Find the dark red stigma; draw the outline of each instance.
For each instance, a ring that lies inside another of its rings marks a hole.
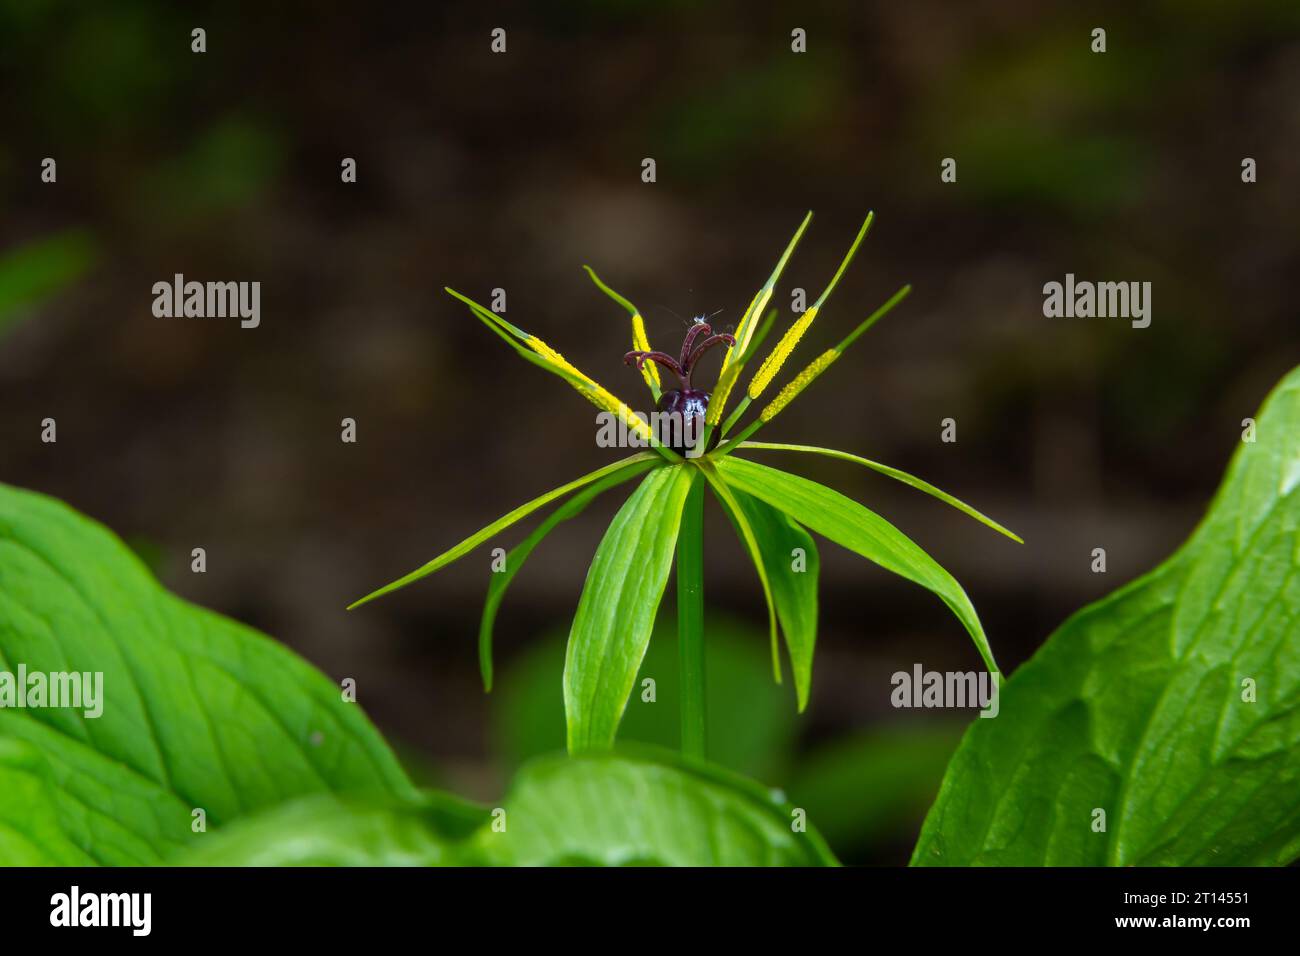
[[[685,337],[679,358],[675,359],[663,351],[630,351],[625,356],[625,363],[641,370],[647,361],[652,361],[672,371],[677,377],[683,390],[691,390],[691,373],[701,356],[710,349],[720,344],[735,345],[735,337],[727,333],[714,334],[710,325],[701,318],[694,322]]]
[[[626,354],[624,362],[641,370],[647,361],[652,361],[672,371],[680,382],[681,388],[663,390],[657,404],[657,411],[674,417],[680,424],[668,435],[661,436],[661,440],[675,451],[682,453],[696,444],[703,428],[710,395],[708,391],[692,387],[691,374],[703,353],[720,344],[735,345],[735,337],[727,333],[714,334],[709,324],[702,318],[696,320],[685,336],[680,355],[677,359],[661,351],[631,351]]]

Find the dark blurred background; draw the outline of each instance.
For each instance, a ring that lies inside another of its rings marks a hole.
[[[974,504],[1026,537],[1021,548],[929,498],[848,464],[771,453],[761,459],[831,484],[886,515],[950,569],[971,594],[1005,670],[1021,664],[1065,617],[1165,558],[1198,521],[1249,416],[1270,387],[1298,358],[1294,299],[1300,220],[1300,7],[1295,2],[1078,5],[1074,3],[695,4],[630,0],[492,8],[474,2],[402,5],[59,3],[0,3],[0,480],[57,495],[119,532],[176,592],[274,634],[337,679],[355,677],[362,704],[422,779],[491,800],[519,759],[562,744],[562,643],[596,542],[625,491],[612,493],[550,537],[515,581],[497,623],[498,689],[482,694],[474,645],[490,559],[486,548],[435,577],[352,614],[343,605],[421,563],[519,503],[613,458],[594,444],[594,410],[559,381],[520,361],[440,290],[449,284],[481,300],[506,288],[507,315],[636,405],[646,393],[620,358],[629,345],[628,318],[580,272],[586,262],[645,311],[652,341],[676,347],[687,315],[724,309],[716,323],[735,324],[807,208],[818,213],[774,300],[790,321],[790,287],[821,291],[869,208],[878,222],[787,374],[834,342],[905,281],[916,291],[763,436],[835,446],[904,467]],[[761,591],[746,555],[715,511],[706,548],[715,757],[801,802],[847,861],[904,861],[964,721],[889,707],[894,670],[978,668],[971,642],[937,599],[828,544],[822,548],[822,617],[811,707],[796,718],[792,690],[770,684]],[[243,331],[235,319],[154,319],[151,286],[180,272],[190,279],[261,281],[261,327]],[[1081,279],[1151,281],[1153,322],[1043,318],[1042,285],[1069,272]],[[671,589],[645,671],[660,681],[657,704],[630,703],[625,736],[676,741]],[[340,182],[341,158],[357,159],[358,183]],[[190,573],[191,548],[207,549],[208,572]],[[357,444],[340,442],[341,418],[358,421]],[[507,29],[507,53],[491,54],[489,31]],[[57,419],[58,444],[39,441],[44,417]],[[1093,27],[1107,29],[1107,53],[1089,52]],[[957,159],[957,183],[940,183],[942,158]],[[45,156],[58,160],[56,185],[39,181]],[[1241,182],[1242,158],[1258,161],[1258,183]],[[207,53],[190,52],[192,28],[207,30]],[[1107,574],[1090,571],[1094,547],[1107,549]],[[807,30],[807,54],[791,53],[793,28]],[[641,182],[642,158],[657,160],[657,183]],[[939,441],[946,417],[957,419],[958,442]],[[508,549],[531,524],[501,536]]]

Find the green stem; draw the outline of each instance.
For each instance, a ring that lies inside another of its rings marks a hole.
[[[739,434],[721,444],[710,453],[715,458],[724,456],[753,435],[764,423],[761,418],[752,422]]]
[[[687,757],[704,759],[706,746],[705,715],[705,670],[703,624],[703,504],[704,482],[697,470],[685,503],[677,544],[678,633],[681,735],[682,754]]]

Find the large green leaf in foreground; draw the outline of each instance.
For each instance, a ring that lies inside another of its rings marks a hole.
[[[1258,416],[1257,441],[1240,446],[1206,519],[1176,554],[1149,574],[1071,617],[1004,687],[997,719],[974,721],[952,762],[914,854],[914,864],[1075,865],[1266,865],[1287,863],[1300,855],[1300,476],[1300,368],[1283,380]]]
[[[472,837],[490,818],[488,810],[440,793],[426,793],[415,799],[401,800],[372,796],[320,794],[299,798],[246,818],[197,839],[167,863],[188,866],[443,866],[482,865],[484,861]]]
[[[648,750],[628,750],[622,753],[542,758],[527,765],[518,775],[503,806],[507,813],[506,832],[482,831],[479,842],[489,862],[501,865],[568,865],[803,866],[835,864],[835,860],[811,824],[802,833],[803,819],[790,805],[754,783],[719,769],[688,764],[677,757]]]
[[[400,796],[413,792],[390,750],[356,705],[343,701],[340,688],[283,647],[250,629],[181,600],[162,589],[134,556],[112,533],[53,499],[0,484],[0,672],[102,672],[102,716],[91,718],[81,709],[0,707],[0,864],[153,864],[199,836],[192,832],[193,810],[204,810],[208,828],[294,797],[322,791],[368,791]]]
[[[387,804],[327,796],[299,800],[211,835],[175,862],[208,865],[396,865],[459,864],[513,866],[572,865],[811,866],[836,864],[820,836],[810,826],[805,833],[795,809],[753,783],[720,770],[689,765],[667,752],[639,748],[625,752],[539,758],[522,768],[499,807],[475,809],[445,796],[430,795],[421,803]]]

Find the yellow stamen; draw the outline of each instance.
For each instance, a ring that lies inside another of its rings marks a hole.
[[[530,334],[525,340],[527,345],[556,368],[566,373],[593,385],[596,383],[574,366],[559,353],[538,337]]]
[[[772,290],[769,286],[757,293],[742,323],[743,328],[735,345],[729,348],[726,359],[726,364],[732,364],[731,360],[733,355],[738,359],[745,354],[758,323],[757,318],[762,312],[772,295]]]
[[[874,219],[874,213],[869,213],[848,251],[830,282],[815,302],[789,330],[766,360],[748,387],[748,395],[751,400],[757,399],[778,372],[790,355],[822,306],[832,293],[855,256]]]
[[[633,344],[636,351],[647,352],[651,350],[643,319],[639,312],[635,312],[632,316],[633,336]],[[645,362],[642,366],[641,371],[643,376],[652,389],[658,390],[660,386],[660,379],[657,366],[654,362]]]
[[[767,357],[748,386],[748,394],[751,400],[758,399],[789,357],[816,316],[818,307],[814,306],[805,311],[803,315],[789,328],[776,347]]]
[[[743,366],[738,363],[733,363],[723,369],[709,401],[708,411],[706,415],[706,424],[710,426],[716,426],[721,419],[730,391],[733,387]]]
[[[809,211],[784,251],[767,281],[755,296],[736,331],[737,344],[729,350],[724,360],[724,368],[745,356],[757,324],[779,278],[804,232],[812,219],[812,212]]]
[[[841,354],[837,349],[829,349],[813,361],[779,392],[776,398],[764,408],[760,415],[760,420],[765,423],[769,421],[777,415],[807,387],[812,381],[826,370]]]
[[[652,435],[650,427],[642,418],[631,411],[625,403],[599,385],[595,385],[592,389],[582,393],[597,407],[614,414],[627,424],[628,428],[649,442]]]
[[[559,353],[535,335],[529,335],[525,341],[533,350],[555,368],[560,371],[575,389],[598,408],[616,415],[634,432],[649,442],[652,431],[644,420],[629,409],[626,404],[574,366]]]
[[[736,344],[729,346],[723,358],[722,368],[724,372],[731,364],[742,356],[739,345],[739,337]],[[759,290],[753,296],[749,305],[743,314],[741,322],[737,330],[737,336],[743,335],[746,323],[753,311],[756,304],[763,291]]]

